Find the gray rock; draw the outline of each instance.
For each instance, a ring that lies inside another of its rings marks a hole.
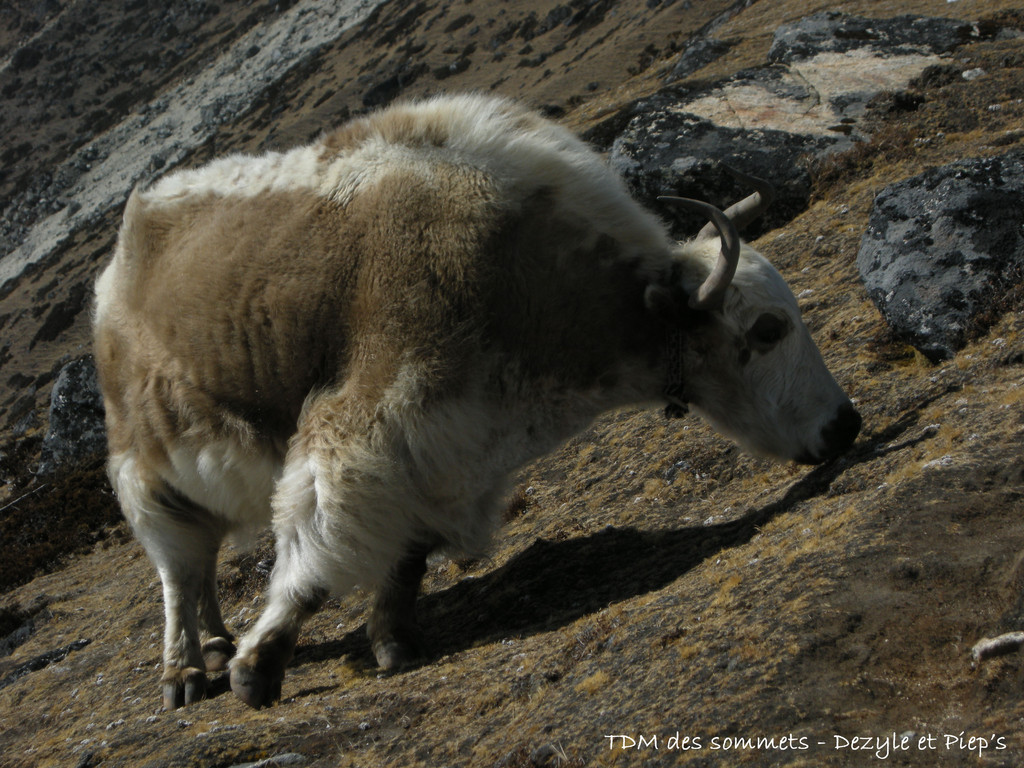
[[[286,766],[300,765],[306,763],[308,758],[298,753],[285,753],[254,762],[233,765],[231,768],[280,768]]]
[[[780,27],[776,31],[768,57],[770,62],[787,64],[823,53],[844,53],[869,47],[891,56],[919,54],[938,54],[947,53],[962,44],[978,38],[980,33],[974,25],[958,20],[907,15],[886,19],[870,19],[832,11],[818,13]]]
[[[672,82],[683,79],[698,71],[727,53],[731,47],[729,43],[713,38],[699,38],[689,43],[681,54],[667,78],[667,82]]]
[[[54,384],[51,393],[48,430],[44,437],[38,474],[49,475],[61,470],[71,469],[106,451],[106,436],[102,398],[100,394],[94,360],[90,354],[70,362],[63,367]]]
[[[953,20],[906,16],[889,19],[867,19],[836,13],[819,13],[778,29],[767,66],[743,71],[728,79],[704,88],[671,87],[633,106],[633,117],[612,144],[610,160],[646,204],[656,206],[655,197],[666,193],[694,197],[725,207],[746,194],[720,166],[723,162],[774,184],[779,196],[767,215],[746,235],[753,236],[786,222],[806,207],[811,189],[806,160],[851,148],[855,142],[870,139],[861,124],[869,102],[881,92],[899,92],[928,67],[941,63],[939,55],[980,34],[974,26]],[[672,77],[685,77],[722,53],[728,46],[709,37],[698,39],[682,54]],[[688,213],[675,222],[673,236],[690,236],[702,222]]]
[[[696,216],[671,209],[655,200],[660,195],[677,195],[704,200],[723,208],[749,194],[723,167],[724,163],[746,173],[767,179],[775,186],[778,196],[765,218],[751,226],[750,236],[784,223],[806,206],[810,190],[810,178],[802,159],[805,155],[823,150],[830,145],[827,138],[789,133],[771,129],[746,129],[723,126],[687,111],[692,95],[667,90],[637,106],[637,115],[614,141],[609,158],[611,164],[625,179],[639,199],[654,210],[662,210],[673,222],[673,236],[681,239],[693,236],[705,222]]]
[[[963,347],[972,335],[993,322],[1006,291],[1024,278],[1024,151],[1017,150],[998,157],[962,161],[934,169],[887,187],[877,196],[857,259],[858,268],[869,294],[899,338],[909,342],[933,362],[947,358]]]

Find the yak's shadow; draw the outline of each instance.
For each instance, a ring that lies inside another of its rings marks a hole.
[[[423,664],[484,642],[552,630],[612,604],[659,589],[682,576],[710,556],[750,541],[761,527],[801,502],[826,492],[836,478],[853,466],[905,448],[930,438],[935,432],[927,429],[917,436],[899,443],[893,443],[917,422],[917,409],[883,432],[866,437],[841,459],[816,467],[791,486],[782,498],[728,522],[659,531],[609,527],[596,534],[559,541],[539,539],[504,565],[479,578],[467,578],[445,590],[419,597],[417,612],[429,650]],[[346,655],[370,667],[374,666],[363,624],[334,641],[299,645],[295,662],[304,663]]]

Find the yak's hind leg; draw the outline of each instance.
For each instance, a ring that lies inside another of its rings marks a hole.
[[[158,480],[148,481],[137,473],[134,460],[118,461],[112,476],[125,514],[154,564],[162,581],[165,613],[162,689],[164,707],[169,710],[204,699],[208,686],[207,672],[223,667],[234,651],[232,639],[222,620],[216,596],[216,564],[218,552],[226,531],[223,523]],[[201,622],[210,637],[201,644],[200,629]]]
[[[367,632],[373,652],[379,666],[386,670],[394,670],[406,665],[423,655],[419,629],[416,620],[415,606],[421,580],[426,570],[427,557],[435,547],[427,544],[415,544],[410,547],[391,570],[386,581],[377,591],[367,626]]]
[[[214,556],[207,561],[203,582],[199,597],[199,615],[208,637],[202,642],[201,649],[207,673],[225,671],[236,650],[233,637],[225,626],[220,609],[217,588],[217,557],[215,552]]]

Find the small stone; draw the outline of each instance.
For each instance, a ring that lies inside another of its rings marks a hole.
[[[283,768],[287,766],[300,765],[307,762],[307,758],[301,754],[295,753],[284,753],[279,755],[254,762],[233,765],[229,768]]]

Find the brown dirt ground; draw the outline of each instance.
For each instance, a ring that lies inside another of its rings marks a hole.
[[[34,631],[0,663],[0,766],[227,766],[287,752],[303,753],[311,765],[630,766],[691,765],[820,766],[886,765],[1024,765],[1024,656],[1016,654],[974,665],[969,648],[981,637],[1024,627],[1024,401],[1024,316],[1017,298],[954,359],[935,367],[892,337],[860,285],[854,260],[874,196],[886,184],[955,159],[1003,151],[1024,141],[1024,44],[1018,39],[963,47],[948,64],[989,73],[972,82],[932,74],[914,86],[919,99],[877,101],[873,142],[816,169],[817,195],[806,213],[755,243],[805,297],[804,314],[831,367],[865,413],[865,431],[847,458],[812,470],[778,465],[744,456],[693,419],[667,423],[657,412],[612,413],[557,452],[521,472],[519,504],[486,561],[433,563],[419,608],[432,652],[422,666],[390,676],[377,674],[365,640],[365,595],[335,600],[309,623],[285,680],[285,700],[268,710],[249,711],[218,681],[212,699],[176,712],[160,712],[157,686],[162,622],[157,577],[138,545],[117,528],[86,554],[66,555],[61,567],[5,592],[0,630],[31,620]],[[440,81],[425,73],[405,92],[488,87],[566,109],[566,121],[582,131],[657,86],[676,46],[729,3],[676,4],[654,13],[635,1],[532,68],[476,56],[467,70]],[[463,27],[442,35],[423,29],[437,4],[392,3],[375,21],[376,33],[324,52],[313,66],[198,155],[300,141],[359,104],[366,85],[355,73],[385,73],[399,46],[410,46],[409,60],[441,67],[447,47],[464,51]],[[59,356],[89,342],[84,311],[55,339],[26,348],[41,285],[52,284],[53,303],[94,273],[115,231],[111,220],[83,233],[61,257],[2,300],[13,345],[2,376],[44,377]],[[773,31],[780,23],[826,7],[885,16],[914,12],[974,19],[1020,5],[1007,2],[797,2],[761,0],[720,27],[715,36],[737,41],[730,56],[694,76],[713,79],[762,62]],[[258,610],[265,544],[253,554],[225,553],[222,571],[228,624],[243,630]],[[506,2],[467,2],[478,24],[512,11]],[[420,28],[397,20],[419,8]]]

